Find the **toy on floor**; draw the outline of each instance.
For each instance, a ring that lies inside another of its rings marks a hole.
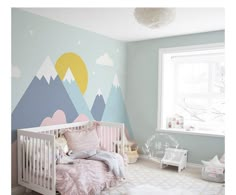
[[[204,161],[202,160],[203,165],[202,172],[202,179],[209,181],[217,182],[222,183],[225,181],[225,168],[224,159],[224,155],[222,156],[220,160],[219,161],[217,154],[214,158],[209,161]]]

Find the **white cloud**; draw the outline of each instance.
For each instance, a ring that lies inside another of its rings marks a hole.
[[[96,65],[97,64],[104,66],[108,66],[112,67],[114,65],[113,61],[110,56],[106,53],[103,54],[103,55],[99,57],[96,61]]]
[[[19,68],[20,67],[14,66],[12,66],[12,77],[15,78],[20,78],[21,76],[21,72]]]

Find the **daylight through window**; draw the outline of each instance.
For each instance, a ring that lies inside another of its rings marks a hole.
[[[160,87],[159,91],[160,95],[159,104],[159,121],[161,122],[159,128],[164,129],[175,129],[187,131],[208,132],[206,133],[220,134],[224,133],[225,125],[224,127],[225,115],[225,72],[224,49],[224,44],[215,44],[213,45],[206,45],[194,47],[176,48],[172,48],[160,50],[160,61],[161,63],[159,69]]]

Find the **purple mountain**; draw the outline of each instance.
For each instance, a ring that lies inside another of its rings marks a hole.
[[[78,115],[78,114],[68,94],[53,65],[49,57],[45,61],[32,81],[24,94],[12,113],[12,141],[16,140],[16,129],[20,128],[24,128],[35,127],[39,126],[44,118],[51,116],[59,109],[63,111],[66,116],[67,122],[73,122]]]
[[[102,93],[100,89],[98,89],[98,91],[92,107],[91,109],[91,113],[92,113],[94,119],[98,121],[101,121],[105,107],[104,97],[103,99]]]

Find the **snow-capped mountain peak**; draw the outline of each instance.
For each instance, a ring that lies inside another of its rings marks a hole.
[[[75,80],[70,68],[69,67],[64,77],[63,81],[67,81],[66,80],[70,83]]]
[[[97,92],[97,95],[100,96],[102,95],[101,89],[99,88]]]
[[[120,87],[120,86],[117,74],[116,74],[113,81],[113,86],[117,88]]]
[[[45,77],[45,78],[49,85],[50,82],[50,78],[52,78],[54,81],[55,77],[56,79],[57,73],[53,64],[52,61],[48,55],[47,57],[39,69],[36,75],[38,78],[39,79],[43,78],[41,77]]]

